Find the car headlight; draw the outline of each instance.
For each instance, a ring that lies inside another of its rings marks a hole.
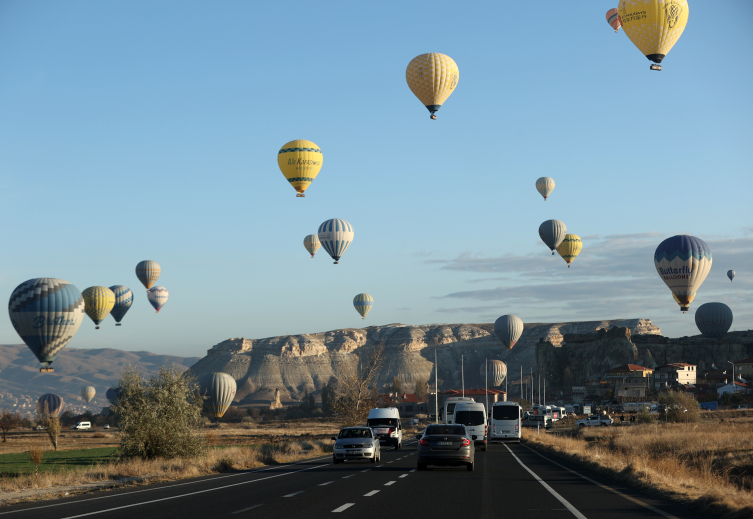
[[[344,449],[344,446],[343,445],[339,445],[337,444],[333,447],[338,450]]]

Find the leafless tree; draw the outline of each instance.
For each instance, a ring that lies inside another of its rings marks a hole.
[[[0,413],[0,432],[2,430],[3,442],[6,442],[6,437],[8,432],[13,429],[17,428],[21,425],[22,421],[22,416],[18,413],[14,413],[6,409]]]
[[[375,389],[376,378],[384,361],[384,347],[380,345],[373,347],[359,355],[357,362],[344,367],[336,374],[334,388],[334,397],[331,403],[332,411],[347,425],[354,425],[365,422],[369,409],[377,406],[378,393]]]

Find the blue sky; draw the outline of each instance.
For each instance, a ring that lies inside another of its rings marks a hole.
[[[387,323],[488,322],[510,312],[529,322],[640,317],[652,319],[669,337],[697,334],[692,312],[682,315],[653,267],[653,250],[665,237],[686,232],[708,241],[714,253],[714,265],[695,302],[720,301],[731,305],[738,331],[753,325],[753,211],[750,207],[753,61],[752,3],[742,0],[722,3],[691,1],[688,27],[657,73],[623,33],[613,33],[603,15],[615,2],[585,2],[572,5],[486,2],[460,6],[457,2],[363,3],[158,2],[0,2],[0,217],[4,218],[0,289],[8,297],[17,284],[34,277],[60,277],[78,286],[125,284],[135,290],[136,302],[118,329],[109,318],[98,332],[87,318],[70,347],[108,347],[195,356],[228,337],[254,338]],[[433,121],[405,83],[405,67],[414,56],[427,52],[448,53],[460,67],[459,85]],[[324,167],[304,199],[297,198],[277,168],[276,153],[284,143],[297,138],[313,140],[324,152]],[[336,267],[322,249],[311,261],[301,241],[328,218],[344,218],[355,227],[355,241]],[[538,240],[538,225],[554,217],[583,238],[585,248],[570,270]],[[133,272],[143,258],[159,261],[170,300],[156,316]],[[361,292],[373,294],[376,305],[364,322],[352,307],[352,297]],[[534,190],[536,178],[553,176],[557,187],[547,203]],[[19,343],[8,318],[0,318],[0,343]],[[738,272],[733,284],[725,276],[731,267]]]

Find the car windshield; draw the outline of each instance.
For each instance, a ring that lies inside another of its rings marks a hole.
[[[371,427],[379,426],[394,427],[397,425],[397,420],[394,418],[383,417],[381,418],[371,418],[367,420],[367,425]]]
[[[454,425],[433,425],[426,428],[425,435],[441,435],[445,434],[458,435],[466,435],[465,427]]]
[[[499,406],[493,406],[493,420],[519,420],[519,406],[501,405]]]
[[[454,421],[455,423],[470,426],[483,425],[485,421],[483,411],[464,411],[456,411]]]
[[[358,438],[372,438],[370,429],[363,429],[344,429],[340,431],[338,438],[345,438],[349,439]]]

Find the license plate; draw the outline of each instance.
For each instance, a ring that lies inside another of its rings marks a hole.
[[[447,446],[452,445],[452,442],[440,441],[436,443],[438,444],[437,445]]]
[[[359,451],[357,450],[349,450],[348,449],[347,454],[359,454]]]

